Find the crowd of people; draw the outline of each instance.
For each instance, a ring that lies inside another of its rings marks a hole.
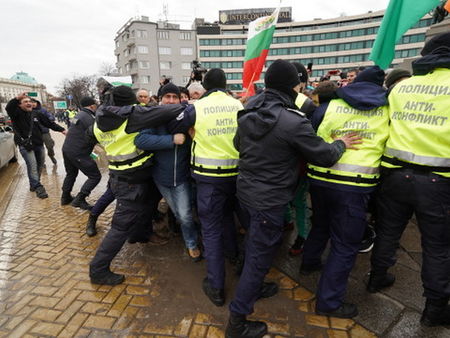
[[[96,220],[112,201],[117,200],[110,228],[101,242],[90,264],[90,280],[94,284],[115,285],[124,282],[125,276],[111,271],[110,264],[125,242],[163,244],[168,241],[153,231],[151,219],[156,215],[159,201],[164,198],[179,223],[188,255],[196,262],[206,258],[206,275],[201,286],[205,294],[214,305],[222,307],[230,296],[225,294],[225,258],[239,265],[239,282],[229,306],[230,315],[226,330],[226,337],[262,337],[268,332],[265,322],[248,320],[257,299],[275,296],[278,285],[263,281],[280,246],[286,226],[295,219],[298,236],[289,251],[291,255],[301,255],[300,276],[321,271],[316,294],[316,314],[353,319],[358,313],[356,305],[345,302],[348,279],[359,251],[368,252],[374,241],[367,292],[375,293],[393,285],[396,277],[387,270],[397,262],[395,256],[401,235],[414,213],[422,238],[423,255],[422,278],[426,302],[421,321],[426,326],[450,325],[450,129],[448,96],[450,92],[450,33],[443,33],[427,42],[421,53],[422,57],[413,62],[413,73],[396,68],[387,75],[378,66],[349,70],[338,82],[326,76],[315,88],[310,86],[307,69],[301,64],[277,60],[270,65],[264,77],[265,88],[252,97],[237,98],[226,91],[226,77],[222,69],[209,69],[201,83],[194,82],[187,89],[168,82],[161,86],[157,98],[151,98],[147,90],[141,89],[136,92],[126,86],[103,88],[100,107],[94,98],[86,97],[81,100],[81,110],[71,118],[68,132],[56,123],[24,94],[10,101],[6,108],[12,119],[16,141],[27,166],[30,188],[40,198],[48,197],[39,179],[44,156],[45,127],[67,134],[62,149],[66,176],[62,187],[61,204],[88,210],[90,214],[86,230],[87,236],[96,236]],[[104,147],[109,165],[108,188],[93,207],[86,199],[102,178],[91,154],[96,143]],[[79,170],[88,177],[75,198],[71,194]],[[238,244],[238,228],[246,234],[243,249]],[[47,153],[55,164],[54,152]],[[307,205],[310,196],[312,211]]]

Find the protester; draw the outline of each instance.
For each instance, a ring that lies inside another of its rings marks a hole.
[[[47,154],[51,160],[53,164],[57,165],[57,161],[55,157],[54,147],[55,143],[51,136],[48,128],[42,125],[41,126],[42,138],[45,146],[47,149]],[[53,114],[52,114],[44,108],[42,107],[41,102],[35,99],[31,99],[31,100],[33,104],[33,110],[38,110],[42,113],[46,115],[46,116],[51,122],[55,122],[55,118]],[[45,156],[43,166],[45,167]]]
[[[33,111],[33,105],[30,98],[24,93],[9,101],[6,106],[6,110],[12,121],[12,125],[14,133],[14,138],[15,144],[19,146],[19,150],[26,163],[27,170],[30,187],[30,191],[35,192],[38,198],[44,199],[49,196],[40,181],[40,177],[44,161],[45,154],[44,150],[42,134],[40,124],[53,130],[67,134],[64,128],[49,120],[46,115],[38,111]]]

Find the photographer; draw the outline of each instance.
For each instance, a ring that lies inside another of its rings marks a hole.
[[[193,83],[201,83],[203,82],[203,78],[207,71],[207,69],[203,67],[202,67],[200,62],[196,60],[192,60],[192,70],[189,82],[187,83],[185,87],[187,88]]]
[[[59,132],[66,133],[65,129],[57,124],[49,120],[50,119],[39,111],[33,111],[33,106],[30,98],[24,93],[9,101],[6,107],[7,112],[11,118],[14,132],[14,141],[19,146],[19,150],[26,163],[30,186],[30,191],[36,192],[37,197],[43,199],[48,197],[45,189],[40,182],[40,175],[44,161],[45,154],[44,151],[42,133],[39,124]]]

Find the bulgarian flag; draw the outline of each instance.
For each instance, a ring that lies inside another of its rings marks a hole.
[[[394,57],[395,53],[395,45],[405,32],[418,22],[425,14],[440,4],[440,0],[391,0],[385,13],[377,36],[372,49],[369,59],[374,61],[374,63],[383,69],[388,68]]]
[[[253,83],[259,79],[267,57],[269,49],[276,26],[277,21],[280,8],[277,8],[272,14],[272,15],[259,18],[249,23],[248,31],[247,46],[244,59],[243,82],[243,87],[246,91],[246,96],[254,95],[254,88]]]

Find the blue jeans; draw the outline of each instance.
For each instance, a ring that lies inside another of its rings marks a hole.
[[[40,175],[42,170],[45,156],[44,148],[42,144],[41,146],[34,146],[32,151],[26,150],[23,146],[19,146],[19,150],[21,154],[25,161],[27,168],[27,172],[31,189],[35,189],[43,185],[40,182]]]
[[[198,234],[193,221],[192,210],[192,203],[191,186],[189,182],[182,183],[182,184],[175,187],[170,187],[159,184],[155,182],[161,194],[165,199],[177,218],[181,224],[181,228],[186,247],[189,249],[193,249],[197,247],[198,241]]]

